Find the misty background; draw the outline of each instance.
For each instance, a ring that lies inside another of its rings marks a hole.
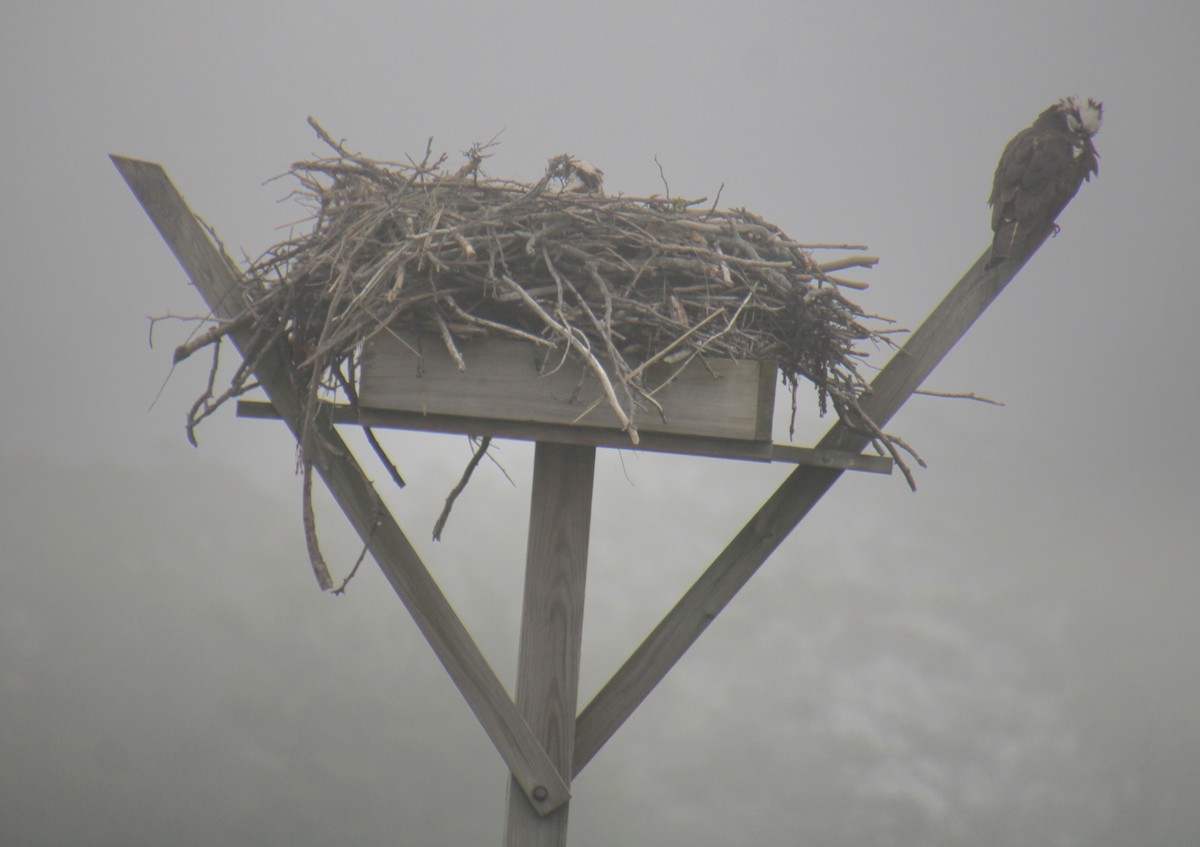
[[[158,161],[234,254],[256,256],[300,216],[277,173],[322,150],[305,117],[376,159],[422,153],[428,138],[452,155],[503,130],[491,174],[533,181],[551,156],[568,151],[604,168],[609,192],[663,193],[656,155],[676,196],[713,198],[760,213],[800,240],[865,242],[881,259],[858,303],[914,328],[987,246],[991,176],[1004,143],[1059,97],[1074,94],[1105,100],[1100,172],[1059,219],[1062,226],[927,382],[930,389],[979,392],[1006,406],[915,396],[891,423],[930,463],[911,494],[900,477],[847,473],[572,785],[571,845],[1184,845],[1200,839],[1200,560],[1195,238],[1200,227],[1195,3],[465,3],[116,3],[7,4],[0,14],[0,102],[6,127],[0,189],[0,842],[26,845],[227,844],[499,844],[507,776],[498,755],[370,559],[341,598],[319,593],[304,551],[293,443],[281,424],[219,414],[199,427],[200,450],[185,443],[183,417],[208,376],[207,355],[171,371],[170,354],[189,326],[146,317],[202,314],[203,304],[107,158],[109,152]],[[580,703],[588,700],[786,475],[788,467],[602,450],[598,455]],[[395,513],[502,679],[514,680],[533,447],[505,440],[496,454],[514,483],[485,462],[458,503],[440,545],[428,540],[435,517],[471,453],[466,438],[390,432],[385,440],[411,485],[387,495]],[[361,548],[334,504],[318,499],[319,531],[336,580],[348,573]],[[795,442],[810,445],[833,423],[805,411]]]

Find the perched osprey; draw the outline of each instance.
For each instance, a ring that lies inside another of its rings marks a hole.
[[[562,154],[550,160],[547,175],[560,181],[562,192],[603,194],[603,170],[569,154]]]
[[[992,207],[992,227],[995,233],[987,268],[998,264],[1012,255],[1017,244],[1052,227],[1056,231],[1055,219],[1077,192],[1083,182],[1098,172],[1098,154],[1092,142],[1101,125],[1103,104],[1095,100],[1070,97],[1061,100],[1041,113],[1033,125],[1018,133],[1006,146],[997,167],[989,203]]]

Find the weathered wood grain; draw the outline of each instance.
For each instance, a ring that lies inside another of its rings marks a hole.
[[[843,470],[801,465],[786,479],[579,715],[573,773],[578,774],[786,537],[839,478]],[[877,375],[861,405],[880,427],[886,424],[1046,239],[1045,235],[1027,246],[1026,251],[1008,262],[986,270],[986,251]],[[818,444],[818,449],[855,452],[864,448],[869,440],[838,422]]]
[[[333,448],[315,464],[323,479],[472,709],[526,795],[544,797],[536,806],[544,814],[564,804],[570,796],[567,784],[500,682],[408,540],[332,425],[322,435]],[[244,308],[237,271],[218,249],[159,164],[112,156],[115,165],[216,317],[230,320]],[[284,369],[289,366],[280,350],[263,358],[255,373],[268,397],[295,434],[299,403]],[[234,331],[232,339],[244,356],[249,333]]]
[[[359,394],[362,407],[426,414],[475,417],[497,420],[621,429],[621,423],[606,400],[596,376],[578,359],[522,341],[491,336],[465,340],[457,343],[467,368],[461,372],[439,337],[407,332],[381,333],[365,345]],[[706,362],[694,361],[685,368],[660,363],[649,366],[644,374],[646,388],[654,392],[655,400],[662,405],[666,419],[648,402],[636,398],[632,416],[639,431],[739,440],[770,440],[775,391],[775,368],[755,361],[711,359]]]
[[[573,754],[595,456],[595,447],[538,442],[535,454],[516,695],[517,705],[560,773],[570,774]],[[510,784],[505,845],[509,847],[563,847],[566,842],[569,802],[542,817],[515,783]]]
[[[364,409],[357,413],[350,405],[338,404],[327,407],[333,423],[472,435],[485,433],[498,437],[530,441],[542,441],[740,460],[813,465],[882,474],[891,474],[895,464],[889,457],[784,444],[649,433],[643,433],[639,445],[631,447],[625,434],[611,429],[494,420],[485,418],[448,416]],[[238,400],[237,415],[244,418],[277,420],[281,417],[269,402]]]

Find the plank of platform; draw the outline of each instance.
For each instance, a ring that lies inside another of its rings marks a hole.
[[[794,470],[586,707],[578,717],[574,769],[577,775],[661,680],[733,597],[840,477],[842,469],[801,466]],[[990,269],[986,268],[989,251],[983,254],[875,378],[862,401],[863,411],[882,428],[891,418],[1049,236],[1050,230],[1027,243],[1024,253]],[[837,422],[818,444],[818,449],[857,452],[866,447],[868,437]]]
[[[321,437],[332,447],[313,463],[485,730],[534,808],[545,815],[570,799],[567,783],[536,737],[384,503],[337,432],[329,425]],[[246,306],[236,267],[215,244],[159,164],[112,155],[113,162],[218,320],[231,320]],[[288,363],[280,346],[261,357],[255,371],[262,388],[295,434],[299,403],[287,374]],[[248,331],[233,331],[230,336],[243,356],[250,336]]]
[[[333,423],[470,435],[491,435],[496,437],[729,459],[811,465],[883,474],[891,474],[895,463],[888,457],[783,444],[667,434],[643,431],[639,445],[631,445],[626,435],[615,429],[508,421],[487,418],[434,415],[363,408],[357,411],[347,404],[329,405]],[[239,400],[237,404],[238,417],[261,419],[280,419],[279,415],[270,402]]]
[[[485,408],[489,419],[609,428],[620,432],[622,427],[594,373],[581,360],[560,350],[540,348],[529,342],[491,335],[457,340],[458,358],[452,358],[440,336],[402,330],[379,333],[364,345],[358,391],[361,407],[446,416],[473,416]],[[732,441],[770,441],[777,374],[774,364],[714,357],[671,365],[661,361],[647,366],[640,379],[662,410],[635,394],[626,410],[640,432],[670,433]],[[601,359],[614,383],[618,376],[611,364]]]

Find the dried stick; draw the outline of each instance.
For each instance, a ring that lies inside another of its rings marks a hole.
[[[607,319],[609,314],[608,310],[611,306],[611,300],[606,297],[606,320],[601,322],[588,303],[568,277],[561,275],[555,266],[545,246],[543,246],[543,260],[547,269],[559,285],[565,285],[571,291],[580,307],[589,318],[605,345],[609,359],[619,374],[628,373],[629,367],[613,342],[611,322]],[[633,409],[629,379],[621,378],[621,384],[626,390],[626,397],[632,413]],[[660,404],[649,398],[662,416],[663,412]]]
[[[205,416],[202,408],[211,408],[210,401],[212,400],[215,387],[215,381],[219,366],[220,343],[219,338],[213,346],[213,358],[205,391],[194,403],[189,411],[185,430],[188,441],[194,448],[199,446],[194,432],[196,424]]]
[[[361,428],[369,444],[388,472],[394,483],[400,488],[406,487],[406,482],[376,436],[372,427],[363,425]],[[340,367],[335,369],[335,374],[353,409],[359,409],[358,395],[351,380],[349,380]]]
[[[467,366],[444,319],[436,309],[433,313],[442,341],[450,356],[455,362],[459,372],[465,372]]]
[[[863,250],[868,249],[868,245],[860,244],[834,243],[806,243],[787,240],[779,242],[787,246],[805,250],[824,249],[857,250]]]
[[[820,272],[824,273],[858,267],[865,268],[870,268],[875,266],[879,262],[879,258],[875,256],[863,255],[852,256],[819,264],[815,266]]]
[[[976,401],[995,406],[1006,406],[1004,402],[992,399],[970,392],[944,392],[926,389],[922,389],[914,392],[914,394],[943,398],[962,399],[966,399]]]
[[[607,374],[598,360],[578,339],[575,334],[555,321],[534,299],[527,294],[516,281],[506,274],[501,276],[501,280],[519,294],[527,306],[545,322],[548,327],[567,341],[569,345],[579,353],[589,365],[599,380],[607,397],[610,406],[622,424],[622,430],[628,433],[632,443],[636,446],[640,440],[637,430],[622,408]]]
[[[853,410],[853,419],[850,423],[864,428],[871,439],[877,446],[882,445],[886,452],[890,454],[896,465],[901,471],[911,490],[916,491],[917,487],[911,470],[900,454],[901,449],[913,457],[920,467],[926,467],[924,460],[906,443],[898,437],[886,433],[864,412],[856,399],[847,400]]]
[[[332,594],[340,596],[345,594],[349,582],[353,579],[366,556],[368,552],[369,548],[364,546],[353,566],[338,588],[332,590]]]
[[[437,520],[433,529],[432,536],[433,540],[440,541],[441,535],[455,501],[465,488],[477,466],[490,447],[491,441],[491,436],[484,436],[473,454],[460,479],[451,491],[447,497],[442,511]]]
[[[178,345],[173,353],[173,364],[178,364],[200,349],[219,340],[229,333],[241,328],[250,323],[255,317],[253,311],[248,310],[231,321],[220,323]]]
[[[452,310],[457,318],[500,334],[510,335],[533,344],[554,349],[556,345],[546,339],[507,325],[475,316],[463,310],[452,298],[445,297],[438,300]]]
[[[869,284],[861,282],[849,280],[839,277],[829,275],[824,278],[840,287],[848,288],[856,290],[865,290],[869,288]]]
[[[682,344],[691,335],[699,330],[717,316],[721,315],[722,311],[715,311],[694,325],[685,333],[677,338],[657,353],[636,367],[620,377],[621,383],[626,384],[636,379],[646,369],[655,363],[666,358],[671,352]],[[661,405],[654,401],[652,395],[674,379],[686,366],[680,368],[665,382],[661,385],[656,387],[649,392],[642,392],[643,396],[655,403],[661,414],[663,411]],[[576,424],[593,411],[600,404],[601,399],[597,398],[579,415],[571,423]]]
[[[302,504],[305,539],[310,562],[319,586],[322,591],[328,591],[332,589],[333,583],[327,566],[320,549],[317,537],[315,516],[312,499],[313,466],[311,461],[303,461],[303,469]]]

